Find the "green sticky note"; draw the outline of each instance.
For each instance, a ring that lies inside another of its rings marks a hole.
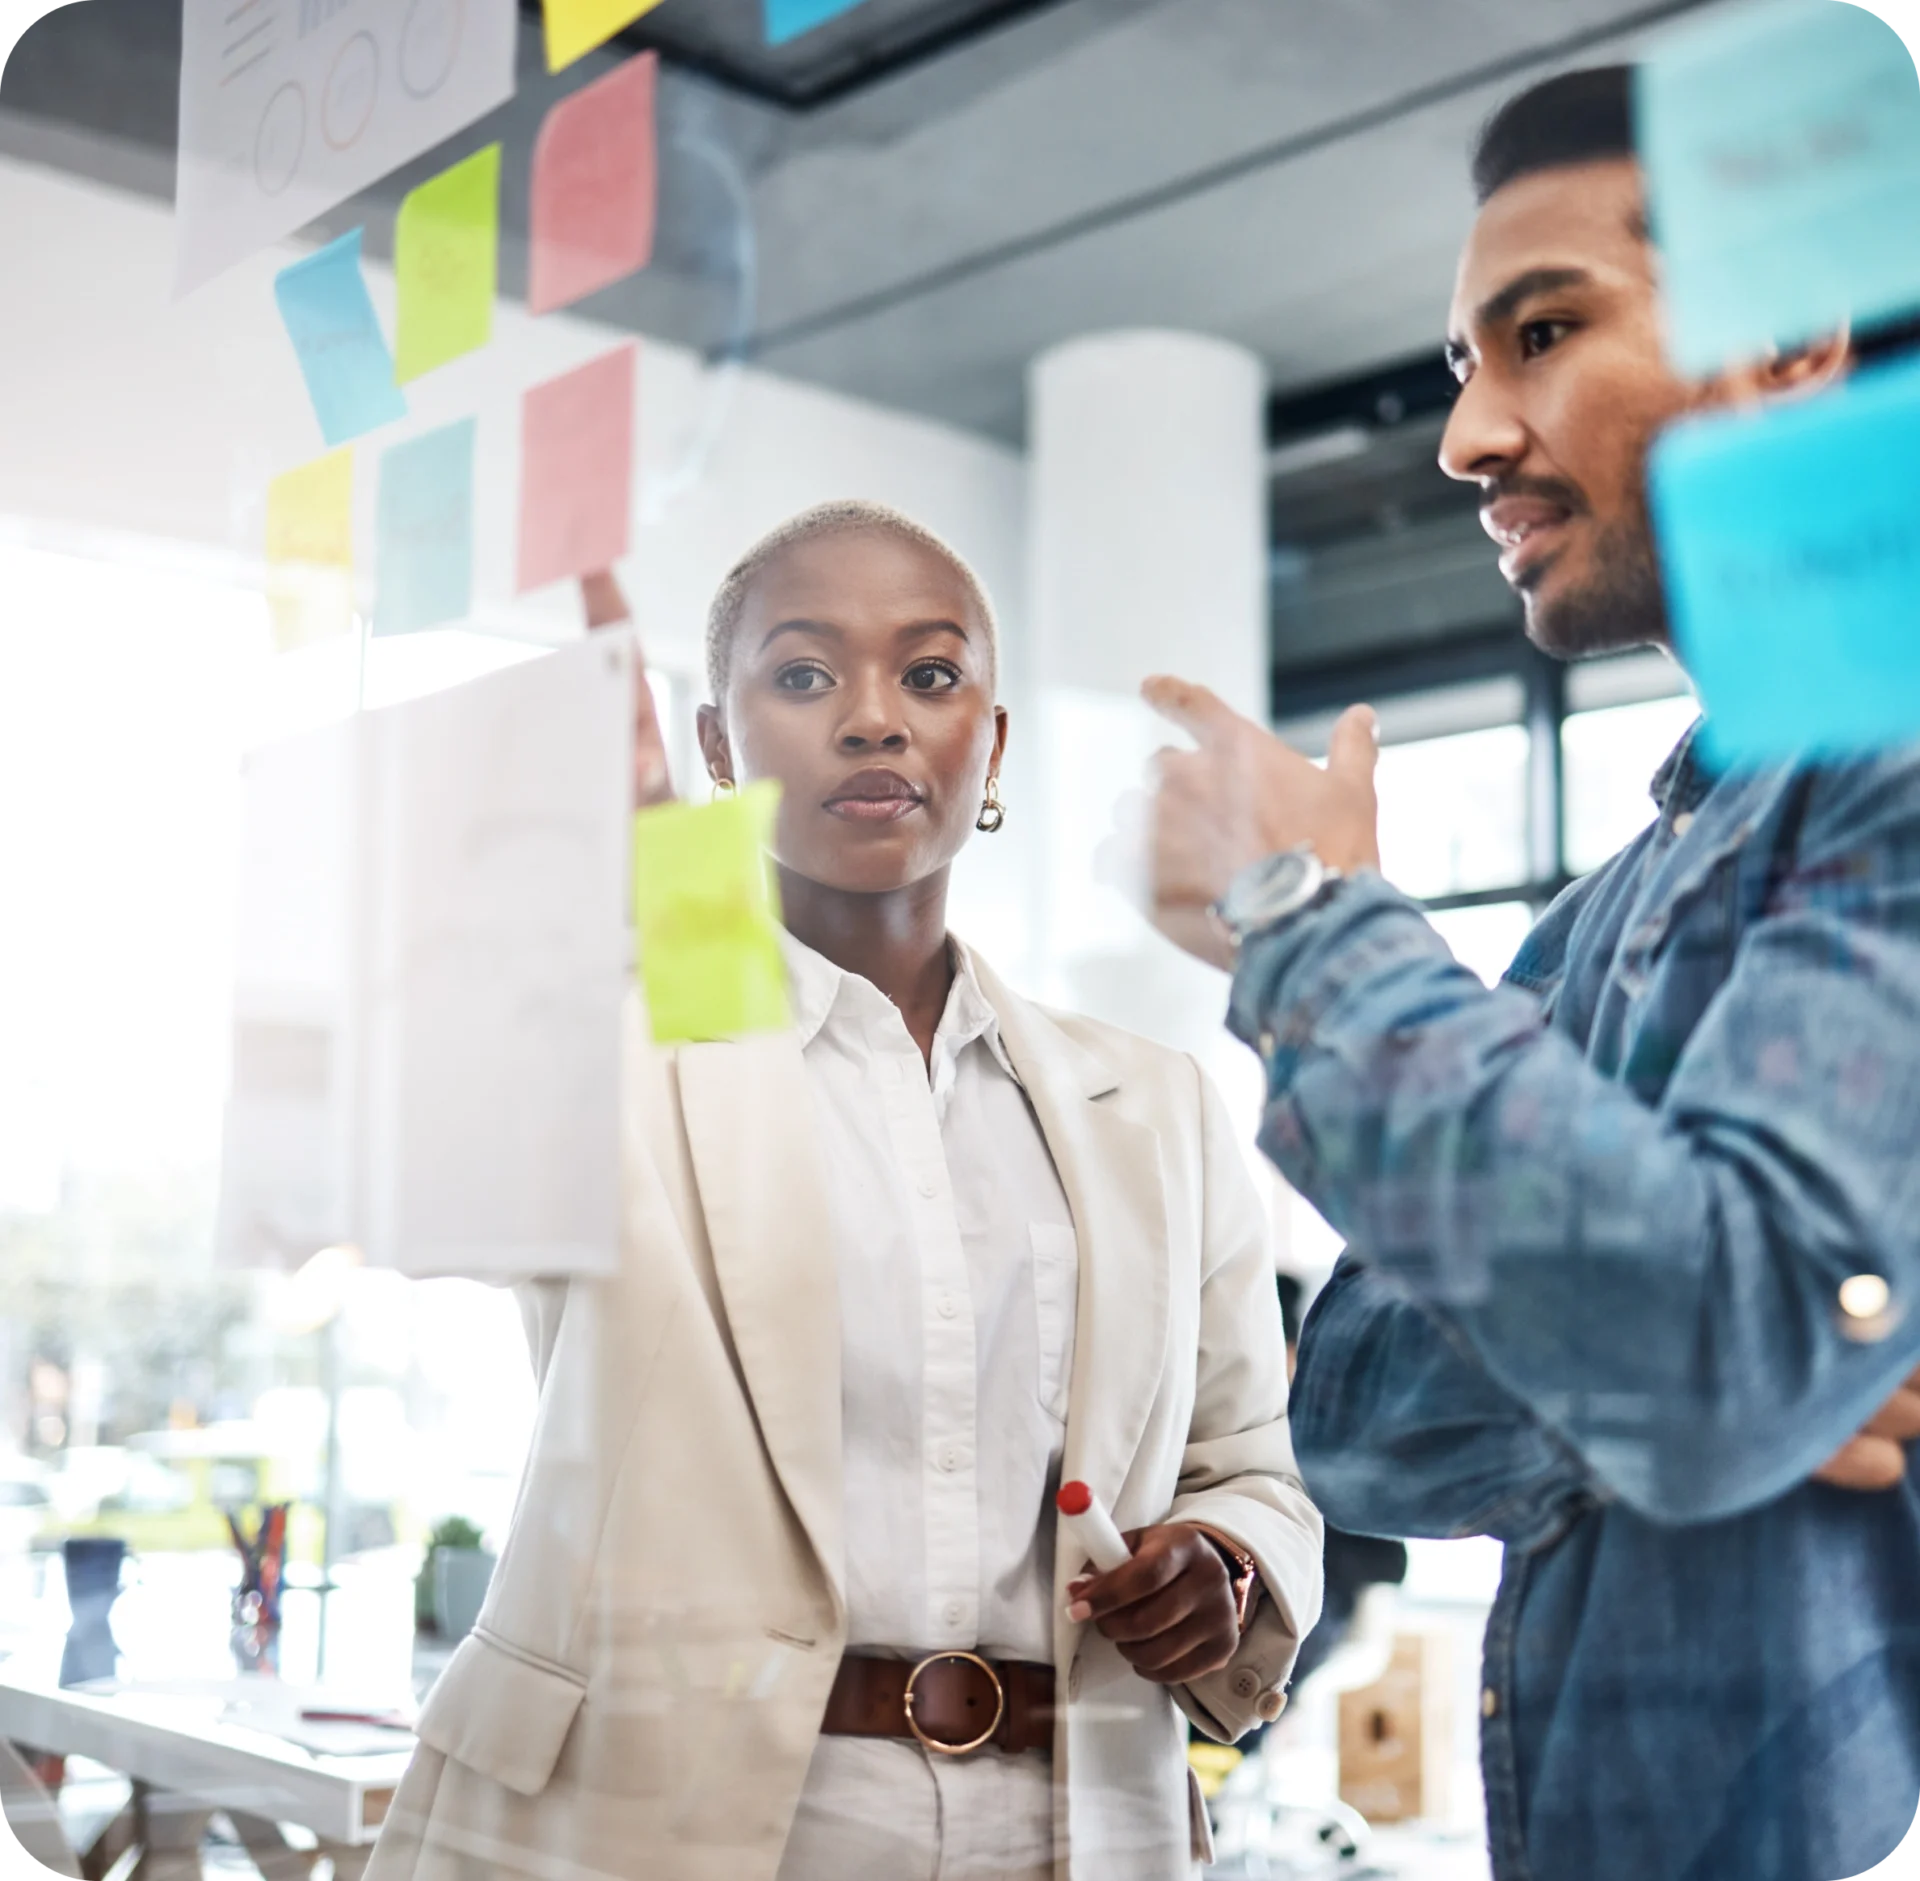
[[[635,911],[640,971],[654,1039],[663,1044],[728,1038],[750,1032],[782,1029],[790,1024],[786,971],[778,936],[778,895],[768,854],[779,800],[779,786],[768,781],[704,806],[667,805],[636,812],[633,841]]]
[[[501,146],[495,142],[411,191],[401,205],[395,231],[395,269],[399,295],[394,377],[403,385],[489,342],[497,287]]]

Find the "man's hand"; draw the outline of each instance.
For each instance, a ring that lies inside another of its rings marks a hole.
[[[1231,945],[1208,911],[1241,868],[1270,854],[1310,843],[1324,864],[1345,874],[1378,867],[1377,816],[1373,777],[1378,748],[1372,709],[1358,705],[1342,715],[1334,729],[1324,770],[1236,712],[1204,687],[1165,677],[1147,680],[1142,692],[1151,707],[1196,739],[1197,751],[1162,750],[1147,831],[1149,913],[1156,926],[1184,950],[1225,969],[1233,966]]]
[[[1237,1649],[1240,1635],[1232,1583],[1223,1557],[1202,1531],[1185,1524],[1168,1524],[1129,1532],[1125,1537],[1134,1553],[1129,1561],[1106,1574],[1081,1577],[1068,1585],[1070,1619],[1092,1622],[1141,1676],[1160,1684],[1183,1684],[1226,1666]]]
[[[636,641],[635,662],[636,698],[633,787],[633,802],[636,809],[674,800],[665,745],[642,655]],[[630,609],[615,577],[609,570],[581,577],[580,585],[589,631],[631,622]]]
[[[1913,1372],[1860,1431],[1815,1474],[1814,1480],[1844,1489],[1871,1492],[1895,1488],[1905,1477],[1908,1465],[1907,1445],[1920,1438],[1920,1370]]]

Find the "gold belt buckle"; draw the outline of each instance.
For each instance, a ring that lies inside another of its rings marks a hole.
[[[911,1734],[925,1749],[945,1755],[960,1756],[981,1748],[993,1738],[1006,1712],[1006,1695],[1003,1683],[990,1663],[975,1653],[963,1651],[947,1651],[928,1655],[913,1667],[907,1678],[904,1695],[906,1720]],[[915,1687],[920,1676],[930,1666],[941,1661],[962,1661],[972,1663],[985,1672],[993,1688],[996,1702],[994,1716],[982,1733],[971,1741],[957,1744],[945,1743],[930,1736],[917,1721],[914,1710]]]

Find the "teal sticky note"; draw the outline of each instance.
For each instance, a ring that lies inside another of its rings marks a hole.
[[[469,417],[390,448],[382,458],[377,505],[377,586],[373,630],[376,635],[409,633],[462,620],[470,611],[472,596],[474,472],[476,421]]]
[[[1766,762],[1804,753],[1859,753],[1920,741],[1920,366],[1905,362],[1862,374],[1847,386],[1803,403],[1695,420],[1672,430],[1655,446],[1650,465],[1650,493],[1677,652],[1702,695],[1707,753],[1722,763]]]
[[[1920,309],[1920,78],[1900,37],[1881,18],[1840,0],[1779,0],[1672,36],[1636,69],[1636,132],[1661,265],[1670,354],[1679,370],[1692,377],[1833,331],[1849,318],[1857,329]]]
[[[765,0],[765,27],[768,44],[778,45],[807,33],[858,4],[858,0]]]
[[[394,364],[365,284],[361,266],[362,231],[357,229],[278,273],[274,295],[297,355],[326,444],[336,447],[407,414],[406,400],[395,381]]]

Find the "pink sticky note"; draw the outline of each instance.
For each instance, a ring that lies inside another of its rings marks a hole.
[[[532,166],[529,307],[536,315],[567,306],[645,266],[651,254],[656,212],[655,100],[657,55],[649,51],[555,104],[539,132]]]
[[[526,592],[556,580],[607,569],[627,551],[630,535],[637,344],[626,344],[566,374],[529,389],[523,401],[522,474],[518,590]]]

